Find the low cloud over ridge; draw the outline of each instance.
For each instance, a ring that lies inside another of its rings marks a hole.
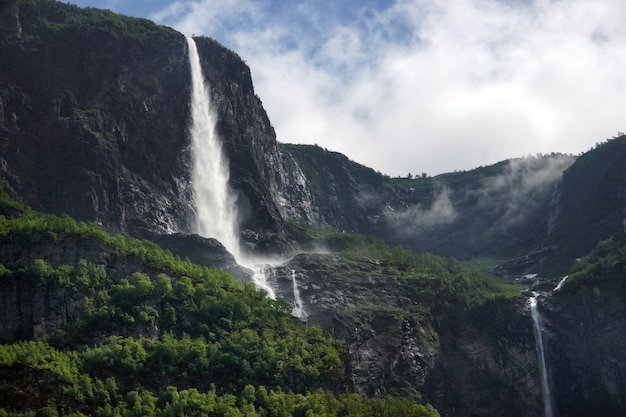
[[[427,0],[367,1],[357,5],[326,1],[294,2],[259,2],[250,0],[206,1],[176,1],[150,17],[185,32],[210,35],[239,53],[251,66],[257,92],[263,100],[281,142],[315,143],[343,153],[357,161],[389,175],[404,175],[408,172],[426,172],[430,175],[471,168],[526,154],[557,152],[578,153],[588,150],[594,143],[624,129],[626,110],[626,28],[621,20],[626,13],[626,3],[615,0],[582,1]]]

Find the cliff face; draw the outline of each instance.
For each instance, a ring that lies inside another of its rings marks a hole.
[[[127,18],[96,9],[84,9],[47,1],[3,2],[0,16],[7,25],[0,41],[0,149],[3,174],[34,209],[58,214],[65,213],[77,219],[101,222],[110,231],[134,234],[189,232],[193,229],[193,206],[190,182],[189,116],[190,78],[186,41],[182,34],[144,20]],[[242,213],[242,228],[255,230],[256,244],[262,249],[270,244],[267,235],[278,241],[281,237],[280,214],[273,198],[273,160],[280,160],[272,128],[252,85],[249,69],[236,54],[207,38],[197,38],[202,64],[219,120],[218,130],[224,142],[231,169],[231,185],[238,195]]]
[[[4,276],[0,285],[0,339],[5,340],[39,338],[52,335],[66,324],[78,321],[83,313],[84,307],[84,294],[64,288],[39,285],[30,274]],[[115,270],[123,276],[145,269],[139,259],[134,257],[112,257],[113,249],[100,240],[79,238],[78,236],[55,239],[45,234],[41,234],[33,239],[36,243],[25,246],[19,241],[12,243],[4,242],[0,247],[0,260],[2,264],[13,264],[19,262],[26,266],[32,265],[36,259],[44,260],[53,267],[64,265],[77,265],[80,259],[96,265],[105,270]]]
[[[309,192],[300,207],[316,206],[317,216],[312,219],[296,215],[295,220],[320,228],[327,228],[369,234],[394,244],[401,244],[418,252],[429,252],[463,259],[478,256],[495,256],[503,258],[525,255],[542,246],[554,227],[552,218],[558,214],[556,187],[562,181],[562,172],[573,163],[576,158],[559,154],[515,159],[465,172],[445,174],[433,177],[390,178],[349,160],[345,156],[313,146],[299,145],[282,145],[286,158],[292,158],[302,170],[305,185]],[[523,270],[515,272],[523,275]]]
[[[440,358],[424,389],[428,393],[443,415],[452,416],[543,416],[543,406],[539,370],[533,333],[533,324],[527,307],[521,299],[513,303],[509,301],[497,301],[484,306],[470,317],[454,323],[441,332],[441,345]]]
[[[626,384],[626,360],[621,353],[626,339],[626,308],[624,304],[626,289],[622,271],[619,279],[607,280],[607,274],[596,276],[595,282],[570,289],[566,286],[559,292],[548,298],[544,306],[544,314],[546,330],[547,358],[551,379],[555,408],[563,415],[574,416],[597,415],[623,415],[626,408],[626,394],[623,388]]]
[[[132,36],[104,18],[102,25],[80,25],[81,10],[48,2],[35,4],[20,2],[15,7],[22,34],[3,37],[1,52],[0,120],[2,169],[32,207],[52,213],[66,213],[78,219],[97,221],[114,231],[134,231],[146,228],[167,232],[187,229],[191,213],[185,116],[188,112],[189,80],[188,71],[181,71],[187,64],[184,36],[146,21],[137,22],[137,34]]]
[[[240,278],[248,275],[216,241],[188,235],[194,229],[188,124],[190,76],[184,35],[143,20],[126,18],[93,9],[85,10],[51,1],[11,1],[0,4],[0,174],[34,209],[99,222],[108,230],[146,237],[195,262],[227,268]],[[345,156],[311,146],[277,145],[274,131],[251,82],[250,70],[235,53],[206,38],[196,38],[203,69],[218,115],[218,127],[230,164],[230,182],[238,197],[243,238],[249,248],[263,252],[293,251],[288,219],[314,227],[370,234],[411,249],[464,258],[489,255],[504,258],[522,255],[502,268],[504,276],[551,269],[562,271],[600,240],[621,229],[626,207],[624,192],[626,137],[618,138],[578,158],[558,155],[507,161],[472,171],[408,179],[391,179],[348,160]],[[303,319],[319,325],[345,343],[350,353],[351,382],[357,392],[374,395],[420,392],[446,415],[489,416],[541,416],[541,392],[531,317],[523,301],[492,302],[473,314],[436,326],[409,294],[397,274],[372,259],[349,265],[333,255],[300,255],[273,271],[276,294],[296,304],[294,286],[299,289]],[[545,322],[547,353],[557,415],[623,415],[626,364],[618,354],[623,349],[623,288],[599,287],[598,291],[611,297],[593,299],[595,287],[568,294],[555,293],[540,303]],[[0,283],[0,335],[5,338],[47,335],[77,316],[80,302],[58,289],[39,289],[15,276]],[[1,262],[45,260],[54,265],[75,264],[82,259],[129,274],[138,268],[133,257],[111,261],[107,247],[98,242],[56,241],[53,245],[42,235],[39,245],[26,249],[6,243],[0,247]]]
[[[352,383],[356,392],[371,396],[381,396],[400,393],[411,394],[420,391],[436,363],[438,355],[438,336],[429,319],[419,308],[407,291],[407,285],[379,262],[374,260],[351,261],[337,255],[308,254],[296,256],[288,262],[267,272],[269,282],[277,291],[276,295],[284,299],[294,306],[294,313],[309,324],[319,325],[348,347],[350,358]]]
[[[624,230],[624,222],[626,218],[626,167],[623,162],[626,158],[626,135],[608,141],[580,156],[572,166],[564,172],[562,185],[559,191],[559,213],[555,220],[553,231],[546,244],[559,247],[553,257],[547,260],[548,263],[561,258],[576,259],[585,255],[600,241]]]

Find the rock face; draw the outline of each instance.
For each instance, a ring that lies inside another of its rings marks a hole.
[[[317,324],[347,345],[350,354],[354,389],[359,393],[376,396],[382,396],[392,393],[415,393],[421,389],[436,363],[438,355],[438,337],[429,320],[422,314],[406,292],[406,286],[376,261],[361,261],[356,264],[346,263],[337,255],[310,255],[297,256],[288,262],[274,269],[269,276],[270,282],[277,290],[277,296],[283,298],[295,306],[297,302],[301,301],[301,318],[310,324]],[[295,296],[294,284],[298,288],[299,301]]]
[[[526,254],[544,246],[545,239],[552,230],[551,216],[556,215],[558,207],[554,190],[562,178],[562,172],[574,162],[574,157],[558,154],[511,160],[466,172],[445,174],[434,177],[398,178],[392,179],[349,160],[345,156],[313,146],[295,145],[282,145],[285,155],[294,159],[303,172],[308,193],[302,201],[301,207],[316,206],[318,215],[311,221],[305,217],[296,217],[295,220],[317,227],[372,234],[383,240],[422,252],[429,252],[463,259],[478,256],[514,257]]]
[[[188,111],[189,77],[186,71],[180,71],[187,66],[184,36],[168,29],[160,28],[148,21],[137,21],[137,34],[133,36],[125,33],[113,23],[83,26],[69,23],[71,17],[81,16],[81,9],[47,3],[17,3],[17,15],[22,31],[17,35],[2,37],[1,57],[0,115],[1,149],[5,174],[33,208],[52,213],[65,213],[80,220],[98,221],[114,232],[138,231],[144,228],[166,232],[188,229],[188,220],[191,216],[186,129],[185,115]]]
[[[626,360],[622,354],[624,345],[626,324],[626,308],[623,301],[626,294],[626,286],[622,280],[607,282],[601,282],[591,286],[586,285],[572,290],[559,291],[549,298],[545,304],[544,316],[546,328],[547,360],[550,372],[554,402],[558,415],[571,416],[600,415],[612,416],[623,415],[626,409],[626,394],[623,389],[626,384]]]
[[[469,319],[458,322],[441,332],[441,343],[440,360],[424,388],[443,415],[456,416],[543,416],[542,396],[532,321],[527,306],[522,302],[515,304],[508,302],[495,302],[486,305]]]
[[[554,246],[558,248],[552,258],[548,258],[545,262],[556,262],[563,257],[572,260],[586,255],[598,242],[624,230],[624,221],[626,217],[626,168],[623,163],[626,153],[626,136],[620,136],[599,145],[594,149],[580,156],[575,163],[563,173],[563,179],[559,199],[559,213],[555,220],[553,231],[546,242],[547,246]]]
[[[0,172],[3,178],[33,209],[101,223],[109,231],[146,237],[193,261],[223,267],[244,278],[248,275],[216,241],[192,235],[194,210],[190,173],[190,145],[188,128],[190,75],[184,35],[144,20],[47,1],[7,1],[0,3]],[[484,255],[515,259],[501,267],[502,275],[565,269],[600,240],[622,229],[626,209],[624,160],[626,151],[626,136],[615,139],[578,158],[556,155],[507,161],[488,167],[433,177],[393,179],[316,146],[277,145],[273,128],[252,85],[250,70],[235,53],[206,38],[195,39],[219,121],[218,127],[230,164],[230,182],[238,197],[242,233],[247,249],[267,253],[295,251],[298,234],[290,220],[313,227],[371,234],[412,249],[465,258]],[[373,395],[418,392],[449,416],[542,416],[541,396],[532,321],[523,300],[489,303],[473,315],[438,326],[419,309],[397,277],[372,259],[349,265],[336,255],[299,255],[274,270],[273,281],[278,295],[301,308],[302,318],[325,329],[346,344],[351,355],[352,383],[357,392]],[[625,362],[622,357],[624,320],[623,288],[597,288],[604,294],[612,294],[601,305],[593,300],[594,287],[575,293],[556,293],[539,303],[545,318],[546,351],[557,416],[624,415]],[[29,284],[15,277],[0,284],[0,335],[4,338],[49,334],[77,313],[73,301],[57,290],[34,292]],[[138,269],[131,257],[111,264],[103,244],[65,240],[52,246],[43,234],[39,244],[28,250],[9,244],[0,246],[1,262],[45,260],[54,265],[77,263],[81,259],[121,271]]]
[[[190,183],[190,143],[188,130],[190,91],[190,77],[186,43],[184,35],[144,20],[127,18],[95,9],[84,9],[53,2],[3,2],[0,19],[8,24],[0,39],[0,148],[2,174],[34,209],[59,214],[65,213],[79,220],[97,221],[110,231],[142,236],[151,233],[193,232],[193,198]],[[196,42],[219,121],[217,128],[224,142],[231,169],[231,186],[238,194],[242,217],[242,228],[254,230],[256,249],[264,249],[282,239],[281,214],[273,198],[294,188],[275,176],[274,166],[281,162],[273,130],[252,85],[249,69],[236,54],[207,38],[197,38]]]
[[[74,321],[80,317],[84,295],[58,287],[50,287],[34,284],[32,276],[25,274],[24,276],[16,275],[3,278],[0,284],[0,339],[5,340],[37,338],[52,334],[66,323]],[[76,265],[81,259],[105,269],[118,271],[122,276],[144,269],[140,260],[134,257],[110,257],[113,250],[101,240],[72,237],[52,240],[51,236],[41,235],[33,239],[36,243],[25,247],[20,241],[13,244],[4,242],[0,247],[0,263],[7,264],[22,262],[26,265],[32,265],[36,259],[44,260],[51,266],[57,267],[61,265]]]

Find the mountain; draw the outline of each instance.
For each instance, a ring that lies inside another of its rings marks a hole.
[[[555,199],[555,187],[560,184],[563,171],[575,162],[574,156],[555,154],[507,160],[491,166],[478,168],[470,171],[445,174],[434,177],[390,178],[348,160],[345,156],[309,145],[281,145],[282,150],[297,161],[304,174],[311,198],[303,204],[311,204],[318,209],[318,216],[312,219],[301,217],[296,220],[315,227],[328,228],[375,235],[383,240],[421,252],[425,251],[465,259],[480,256],[507,258],[524,255],[540,246],[551,232],[550,218],[558,209]]]
[[[111,414],[243,413],[308,415],[379,415],[392,408],[392,415],[433,415],[432,403],[443,416],[541,416],[545,400],[529,298],[536,299],[542,321],[548,384],[556,416],[624,415],[625,365],[619,356],[624,338],[621,273],[626,137],[616,137],[579,156],[552,154],[513,159],[471,170],[428,177],[391,178],[318,146],[280,143],[253,87],[249,68],[236,53],[203,36],[195,39],[229,166],[229,184],[237,198],[242,249],[265,259],[264,276],[279,299],[274,302],[221,269],[246,282],[254,272],[239,265],[218,241],[194,234],[196,209],[192,191],[190,121],[191,80],[186,38],[170,28],[92,8],[83,9],[51,0],[19,0],[0,3],[0,172],[2,179],[0,270],[0,334],[5,343],[0,352],[0,408],[12,412]],[[561,289],[553,289],[569,273]]]
[[[283,301],[266,298],[250,284],[242,285],[226,272],[184,261],[150,242],[106,234],[94,223],[79,223],[67,216],[59,217],[38,213],[22,206],[3,189],[0,193],[0,297],[2,301],[0,319],[0,383],[0,414],[5,415],[22,415],[30,413],[59,415],[244,415],[304,415],[311,410],[329,410],[375,416],[382,412],[422,417],[437,416],[437,412],[408,398],[377,400],[350,394],[350,386],[344,346],[323,333],[319,327],[306,325],[289,314],[290,306]]]
[[[52,1],[12,1],[1,4],[0,15],[8,25],[2,38],[0,107],[2,140],[2,170],[32,208],[101,223],[107,230],[141,236],[145,233],[188,233],[193,230],[193,210],[190,183],[190,147],[188,127],[190,78],[185,36],[146,20],[125,18],[104,10],[79,8]],[[225,143],[230,162],[232,187],[237,190],[243,214],[242,228],[254,229],[258,247],[264,246],[263,235],[281,235],[280,218],[273,194],[274,174],[272,163],[279,159],[274,132],[259,99],[254,93],[249,69],[237,55],[207,38],[198,38],[197,43],[218,115],[218,130]]]
[[[153,239],[155,235],[178,233],[185,236],[194,231],[190,165],[189,115],[190,76],[184,35],[146,20],[125,18],[99,9],[82,9],[52,1],[4,2],[0,14],[6,28],[2,38],[0,106],[2,174],[32,208],[101,223],[108,231]],[[611,152],[604,145],[580,158],[559,154],[514,159],[469,171],[445,174],[434,177],[390,178],[353,162],[342,155],[315,146],[278,144],[270,122],[253,88],[248,66],[234,53],[207,38],[196,39],[217,115],[218,128],[230,166],[230,185],[237,195],[242,233],[247,248],[268,253],[288,253],[297,249],[298,234],[290,225],[294,222],[318,228],[370,234],[393,244],[461,259],[489,256],[505,261],[533,254],[533,262],[504,264],[504,275],[520,275],[541,270],[541,260],[563,240],[579,242],[580,248],[559,251],[549,264],[564,264],[554,274],[564,273],[573,260],[621,227],[623,202],[611,190],[619,173],[619,151],[608,158],[601,156]],[[578,202],[581,190],[596,190],[585,202]],[[594,234],[571,235],[573,229],[594,230]],[[611,204],[597,204],[607,197]],[[589,219],[581,225],[579,216]],[[620,148],[618,139],[611,147]]]

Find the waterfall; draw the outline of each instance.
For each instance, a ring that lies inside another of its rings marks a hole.
[[[562,286],[568,278],[570,276],[564,276],[559,282],[555,288],[554,287],[553,292],[558,291],[560,290]]]
[[[243,260],[240,248],[238,215],[235,195],[229,186],[229,171],[228,162],[222,148],[222,144],[216,129],[217,116],[212,106],[209,92],[203,76],[200,60],[195,41],[188,36],[187,41],[192,83],[191,106],[191,123],[190,127],[192,147],[192,184],[196,210],[195,232],[201,236],[215,238],[233,255],[238,264],[250,267],[253,271],[252,280],[256,287],[267,292],[268,297],[275,298],[274,291],[267,281],[267,266],[253,261],[247,262]]]
[[[292,311],[292,315],[301,319],[306,316],[306,313],[304,312],[303,305],[300,294],[296,279],[296,271],[291,269],[291,274],[293,290],[294,302]]]
[[[237,216],[236,199],[228,184],[229,176],[228,162],[222,149],[222,145],[216,130],[217,117],[211,105],[210,95],[203,76],[198,52],[194,39],[187,37],[192,82],[191,107],[191,124],[190,128],[192,147],[192,180],[193,192],[196,205],[196,219],[195,232],[202,236],[214,238],[220,241],[231,254],[238,260],[240,253],[238,232],[239,228]]]
[[[272,267],[268,265],[256,264],[253,269],[254,269],[254,273],[252,279],[255,285],[259,289],[264,290],[269,298],[275,299],[276,297],[274,290],[270,284],[267,279],[268,274],[268,270],[273,271]]]
[[[529,300],[531,315],[533,320],[536,343],[536,347],[538,358],[542,392],[544,407],[544,417],[553,417],[552,403],[545,358],[542,333],[541,328],[541,318],[538,309],[536,297],[531,297]]]

